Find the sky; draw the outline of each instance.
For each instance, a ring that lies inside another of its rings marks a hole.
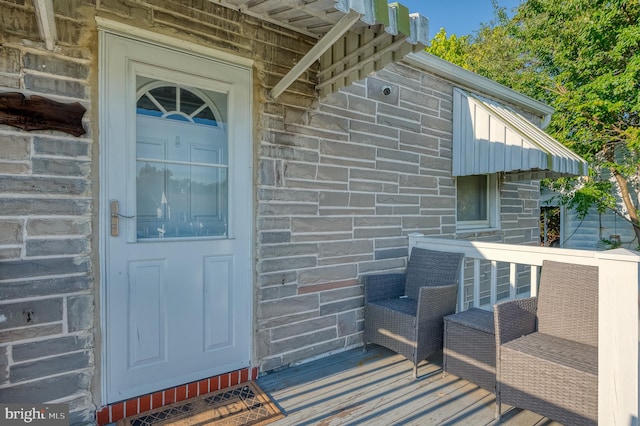
[[[470,34],[474,34],[479,28],[481,23],[489,23],[493,18],[493,8],[490,0],[399,0],[398,2],[408,8],[410,13],[419,13],[429,18],[429,34],[432,39],[442,26],[445,28],[448,35],[455,34],[459,36]],[[507,8],[508,16],[513,16],[512,9],[520,4],[520,0],[498,0],[499,5]]]

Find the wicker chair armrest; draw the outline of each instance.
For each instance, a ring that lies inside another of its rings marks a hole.
[[[533,332],[537,330],[537,297],[531,297],[529,298],[517,299],[499,303],[494,306],[494,316],[496,339],[496,344],[501,345],[515,339]]]
[[[394,273],[390,274],[384,274],[368,275],[363,277],[365,299],[365,303],[392,298],[397,298],[404,295],[406,278],[406,274],[400,273]]]
[[[429,286],[421,287],[419,293],[419,298],[417,310],[417,318],[418,324],[431,320],[444,317],[444,316],[455,313],[457,300],[458,288],[458,284],[449,284],[451,285],[433,286]]]

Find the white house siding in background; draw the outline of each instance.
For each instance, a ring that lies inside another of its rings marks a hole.
[[[561,224],[562,228],[561,237],[561,246],[567,248],[572,248],[594,250],[600,250],[611,249],[610,245],[603,243],[602,239],[614,241],[617,237],[623,248],[635,250],[639,245],[631,224],[613,213],[609,212],[600,213],[593,207],[585,218],[579,218],[576,212],[562,207],[561,214]]]
[[[630,223],[621,217],[610,211],[598,212],[596,208],[592,207],[584,218],[579,217],[576,211],[559,205],[555,195],[547,189],[543,188],[541,194],[540,208],[556,206],[560,209],[560,236],[556,246],[567,248],[593,250],[607,250],[614,247],[603,240],[620,243],[620,247],[636,251],[640,244]],[[621,202],[618,207],[623,207]]]

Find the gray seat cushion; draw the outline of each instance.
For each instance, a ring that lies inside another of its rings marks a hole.
[[[563,367],[574,369],[587,374],[597,376],[598,366],[598,347],[589,345],[538,332],[518,338],[501,346],[503,350],[520,352],[534,358],[538,358]]]
[[[417,302],[414,300],[407,297],[399,298],[387,299],[371,302],[370,301],[369,305],[399,313],[409,316],[414,317],[417,315]]]

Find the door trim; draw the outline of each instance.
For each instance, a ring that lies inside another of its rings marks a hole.
[[[98,139],[99,161],[98,224],[98,236],[99,278],[96,283],[99,287],[99,316],[100,342],[99,346],[100,368],[99,380],[100,398],[102,405],[107,405],[107,371],[108,367],[107,350],[107,309],[105,303],[107,299],[107,258],[110,229],[109,201],[107,191],[107,150],[109,133],[108,128],[108,105],[106,93],[108,89],[105,74],[107,66],[107,39],[113,36],[130,40],[134,42],[150,44],[157,47],[196,57],[246,69],[249,74],[249,80],[253,81],[252,60],[240,57],[202,46],[108,20],[96,17],[99,26],[98,31],[98,69],[99,73],[98,96],[99,111],[98,115],[99,135]],[[249,273],[248,294],[253,298],[254,276],[254,227],[255,217],[252,212],[249,223],[242,225],[249,227],[248,257],[251,268]],[[250,160],[246,166],[252,183],[253,178],[253,125],[246,130],[251,145]],[[254,339],[252,335],[248,342],[249,370],[254,359],[253,352]],[[253,121],[253,94],[252,83],[248,89],[249,106],[249,115]],[[253,301],[249,306],[249,333],[253,334]],[[250,211],[253,212],[254,196],[248,198]],[[251,192],[255,194],[255,188],[252,184]]]

